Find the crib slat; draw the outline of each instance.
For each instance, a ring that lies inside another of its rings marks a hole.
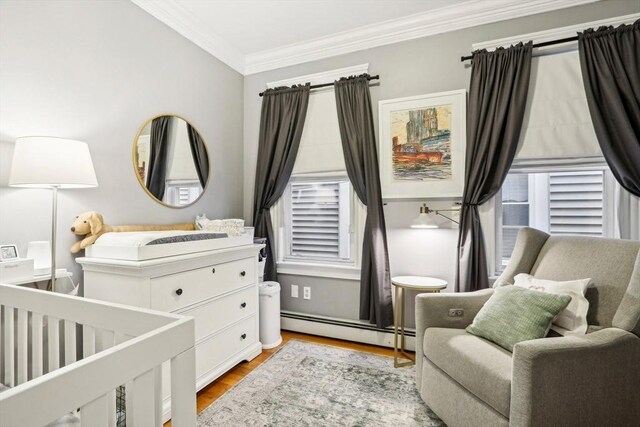
[[[87,325],[82,325],[83,335],[83,359],[94,354],[96,350],[96,333],[95,329],[91,326]]]
[[[108,349],[114,346],[115,342],[115,335],[113,331],[105,330],[102,331],[102,335],[101,346],[100,351]]]
[[[108,395],[104,395],[93,401],[88,403],[81,407],[81,415],[80,419],[82,427],[108,427]]]
[[[85,325],[83,330],[89,331],[91,330],[94,332],[87,332],[89,335],[93,334],[94,347],[94,353],[99,353],[114,346],[115,342],[115,335],[113,331],[105,330],[89,327]],[[107,425],[110,427],[116,427],[116,391],[114,390],[106,394],[107,406]],[[87,354],[83,357],[86,357],[90,354]]]
[[[116,427],[116,392],[114,389],[107,394],[108,412],[108,416],[107,421],[109,427]]]
[[[16,385],[22,384],[28,380],[28,311],[18,309],[17,312],[17,368],[17,378]]]
[[[65,366],[75,362],[76,360],[76,323],[71,321],[66,320],[64,321],[65,341]]]
[[[156,422],[155,416],[154,399],[155,401],[154,382],[155,373],[153,369],[134,379],[133,396],[133,426],[149,426],[153,425],[158,426]]]
[[[172,399],[171,406],[172,426],[179,427],[196,425],[196,387],[193,379],[196,375],[195,360],[195,350],[193,347],[171,359],[171,393]]]
[[[3,356],[4,362],[4,371],[5,373],[4,384],[10,387],[15,386],[14,367],[14,353],[13,349],[15,348],[14,333],[14,307],[4,306],[4,352]]]
[[[42,314],[36,313],[32,313],[32,339],[31,343],[32,353],[32,369],[31,378],[36,378],[43,375],[43,318]]]
[[[48,336],[48,372],[52,372],[60,367],[60,346],[59,323],[59,319],[49,316],[47,320]]]
[[[162,384],[162,365],[154,367],[154,389],[155,393],[154,397],[155,405],[155,423],[159,426],[163,425],[163,421],[162,417],[163,413]]]
[[[124,384],[125,390],[125,398],[126,418],[130,423],[134,418],[134,414],[133,416],[135,410],[133,402],[134,388],[133,381],[129,381]]]

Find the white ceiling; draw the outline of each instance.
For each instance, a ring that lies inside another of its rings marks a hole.
[[[130,0],[152,15],[241,73],[250,74],[382,45],[527,15],[593,2],[599,0]]]
[[[221,0],[213,1],[191,0],[181,0],[180,5],[187,11],[198,17],[223,38],[245,55],[272,49],[302,41],[314,39],[332,34],[411,15],[416,13],[430,11],[447,6],[460,5],[470,0],[300,0],[296,1],[286,0],[239,0],[233,1]]]

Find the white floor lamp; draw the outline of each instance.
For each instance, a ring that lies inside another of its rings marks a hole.
[[[50,137],[23,137],[16,139],[9,180],[9,186],[31,188],[52,188],[52,227],[51,250],[51,290],[55,292],[57,206],[57,190],[61,189],[98,187],[98,185],[88,145],[79,141]]]

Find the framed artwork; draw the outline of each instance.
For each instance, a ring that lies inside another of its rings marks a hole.
[[[463,192],[466,144],[466,89],[453,91],[379,101],[379,152],[382,195],[384,199],[460,198]]]
[[[6,245],[0,245],[0,261],[11,261],[15,260],[19,258],[18,253],[17,246],[14,244],[8,244]]]

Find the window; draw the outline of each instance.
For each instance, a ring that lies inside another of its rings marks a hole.
[[[529,191],[529,174],[509,174],[505,180],[502,189],[502,259],[508,260],[514,247],[517,234],[520,228],[530,225],[530,213],[531,207]]]
[[[553,235],[577,234],[590,236],[613,237],[614,215],[606,209],[613,203],[604,203],[606,199],[612,197],[609,183],[613,178],[608,170],[600,169],[529,173],[514,171],[508,174],[501,191],[501,214],[496,217],[499,223],[497,241],[499,247],[497,253],[503,268],[510,259],[518,232],[522,228],[528,226],[543,230]]]
[[[186,206],[192,203],[199,198],[203,190],[199,181],[177,180],[167,180],[164,198],[163,199],[164,202],[172,206]]]
[[[327,264],[340,263],[353,263],[351,220],[351,211],[352,189],[347,177],[321,178],[292,178],[285,192],[284,205],[284,261],[301,261]]]

